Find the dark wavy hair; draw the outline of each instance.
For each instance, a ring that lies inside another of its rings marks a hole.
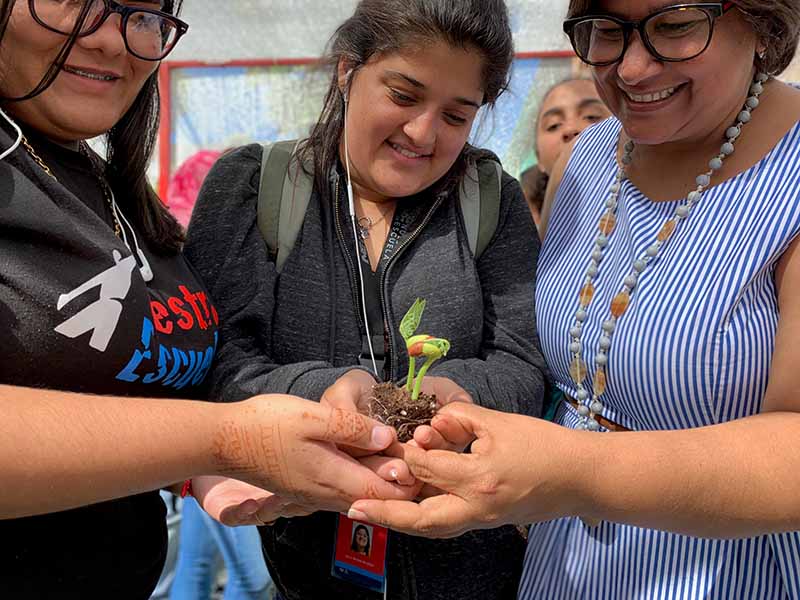
[[[183,230],[161,201],[147,179],[146,172],[157,140],[160,112],[158,85],[158,69],[146,81],[129,110],[106,134],[106,148],[105,177],[117,194],[117,199],[125,213],[131,216],[137,228],[157,252],[169,255],[180,250],[184,237]],[[56,78],[76,41],[77,33],[85,18],[90,6],[89,0],[84,0],[80,16],[72,33],[65,37],[65,43],[39,83],[22,97],[5,97],[0,95],[0,104],[6,105],[30,99],[46,90]],[[0,43],[4,36],[15,0],[0,0]],[[174,15],[179,13],[182,0],[164,0],[162,10]]]
[[[483,57],[484,104],[492,106],[508,86],[514,50],[507,8],[504,0],[360,0],[353,15],[338,28],[330,40],[323,64],[333,72],[320,116],[308,139],[297,155],[304,165],[312,165],[317,190],[325,201],[330,199],[328,176],[339,157],[339,146],[344,124],[344,109],[337,68],[342,60],[354,71],[366,64],[372,57],[399,51],[409,46],[444,41],[455,47],[477,50]],[[467,159],[481,153],[467,144],[456,163],[438,185],[443,188],[451,184],[464,172]]]
[[[800,38],[800,0],[736,0],[735,4],[753,28],[759,40],[764,44],[765,50],[763,57],[755,56],[754,63],[758,69],[774,76],[780,75],[789,65],[795,56]],[[570,0],[567,18],[585,15],[596,11],[597,0]]]

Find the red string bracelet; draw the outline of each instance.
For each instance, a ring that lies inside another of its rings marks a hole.
[[[184,498],[188,495],[191,496],[193,495],[192,484],[192,479],[186,479],[183,484],[180,494],[180,498]]]

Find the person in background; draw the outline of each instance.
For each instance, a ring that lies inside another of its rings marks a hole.
[[[588,79],[569,79],[556,84],[548,90],[543,99],[536,119],[534,147],[536,152],[538,163],[523,172],[520,176],[520,182],[537,228],[541,228],[541,213],[548,181],[554,165],[563,150],[568,147],[574,138],[587,127],[609,117],[611,113],[600,98],[592,80]]]
[[[181,518],[178,553],[175,574],[169,595],[170,600],[209,600],[217,577],[218,557],[222,556],[227,576],[224,585],[224,600],[265,599],[271,586],[271,580],[263,557],[257,528],[253,526],[230,527],[219,522],[206,513],[194,498],[186,497],[181,505]]]
[[[448,492],[419,503],[359,501],[350,516],[439,537],[510,522],[533,522],[519,596],[523,599],[657,599],[800,598],[800,590],[800,371],[800,301],[800,90],[776,80],[796,53],[800,36],[800,0],[749,0],[676,5],[657,0],[571,0],[565,27],[578,57],[590,64],[599,93],[615,117],[585,131],[556,162],[545,206],[545,238],[538,269],[536,304],[542,347],[558,386],[565,394],[554,424],[465,405],[448,406],[434,428],[450,425],[449,441],[472,442],[470,456],[405,447],[401,453],[420,479]]]
[[[158,119],[157,68],[189,27],[176,16],[181,2],[114,2],[110,0],[0,0],[0,253],[3,263],[0,284],[0,329],[3,333],[0,380],[0,594],[5,598],[148,598],[160,575],[166,551],[165,507],[158,490],[195,476],[194,494],[206,509],[228,520],[254,524],[292,510],[295,498],[320,508],[346,510],[348,497],[369,493],[405,495],[405,489],[386,481],[335,447],[335,441],[377,452],[396,440],[395,433],[360,415],[283,395],[279,405],[262,396],[232,406],[178,399],[197,397],[215,355],[219,330],[216,305],[181,254],[182,231],[147,183],[145,174],[155,141]],[[85,140],[105,136],[106,161],[90,149]],[[246,502],[223,491],[230,482],[250,488]],[[210,484],[202,475],[233,476],[255,485],[222,477]]]
[[[179,166],[169,180],[167,192],[167,205],[170,212],[184,228],[188,227],[189,223],[199,191],[206,176],[216,161],[222,153],[214,150],[200,150],[189,157]]]
[[[471,165],[497,170],[494,158],[466,143],[479,107],[492,106],[506,87],[514,54],[507,8],[503,0],[362,0],[332,38],[330,86],[321,115],[309,138],[296,149],[294,158],[313,178],[313,189],[300,232],[279,274],[259,229],[257,208],[263,148],[255,143],[221,157],[205,181],[189,230],[186,253],[213,294],[223,322],[218,362],[211,375],[212,398],[229,401],[264,392],[288,392],[332,406],[367,411],[373,387],[379,381],[400,381],[408,371],[408,352],[398,328],[401,318],[419,297],[428,302],[419,329],[451,341],[448,355],[434,365],[424,380],[424,391],[435,394],[439,404],[468,403],[531,415],[540,415],[544,365],[537,346],[533,300],[538,239],[518,182],[502,173],[497,196],[480,200],[499,203],[497,228],[478,259],[471,250],[458,193]],[[387,548],[387,596],[392,599],[455,598],[462,600],[496,600],[515,597],[525,542],[515,527],[505,527],[442,542],[391,534]],[[377,594],[331,575],[337,527],[348,532],[334,512],[318,512],[307,517],[282,519],[260,530],[268,566],[284,599],[337,598],[373,600]],[[284,186],[285,173],[263,185]],[[373,530],[372,556],[379,554]],[[423,447],[434,440],[417,438]]]

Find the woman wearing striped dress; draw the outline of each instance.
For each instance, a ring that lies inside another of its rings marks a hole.
[[[358,501],[354,513],[399,529],[437,537],[508,522],[533,522],[519,596],[526,599],[627,598],[800,598],[800,325],[800,91],[774,80],[795,55],[800,27],[799,0],[742,1],[675,5],[659,0],[571,1],[565,28],[579,57],[591,65],[598,90],[615,117],[584,131],[554,171],[546,236],[538,267],[537,316],[542,346],[556,383],[567,397],[557,412],[556,425],[468,406],[450,406],[424,434],[428,448],[456,448],[472,441],[470,455],[405,447],[402,453],[418,477],[445,492],[417,504]]]

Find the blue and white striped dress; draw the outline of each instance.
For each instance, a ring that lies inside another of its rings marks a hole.
[[[759,413],[767,384],[778,319],[778,309],[773,275],[777,260],[800,231],[800,123],[794,126],[765,158],[740,175],[708,190],[687,220],[682,222],[660,256],[643,273],[628,310],[618,323],[609,354],[605,417],[632,430],[663,430],[702,427]],[[539,524],[532,528],[519,595],[520,599],[800,599],[800,532],[738,540],[701,539],[605,522],[592,530],[575,517]],[[569,335],[597,230],[616,171],[614,156],[621,123],[612,118],[584,132],[576,145],[557,196],[538,267],[537,320],[544,353],[559,388],[572,396],[577,391],[569,375]],[[617,224],[596,279],[596,292],[584,330],[585,353],[591,378],[602,321],[608,317],[608,307],[635,259],[641,257],[680,202],[651,202],[627,180],[621,190]],[[555,419],[562,425],[573,428],[579,419],[575,410],[562,402]],[[722,448],[708,448],[709,454],[726,451]]]

